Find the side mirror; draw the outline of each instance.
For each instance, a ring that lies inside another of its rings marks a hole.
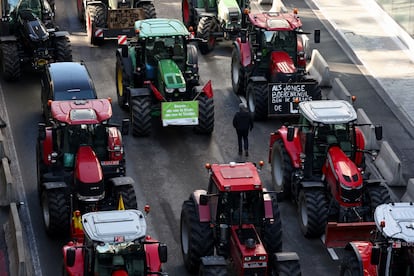
[[[293,141],[295,129],[293,126],[288,126],[287,129],[288,130],[287,135],[287,139],[289,142]]]
[[[46,139],[46,124],[44,123],[38,123],[38,136],[39,140],[43,141],[44,140]]]
[[[66,249],[66,265],[69,267],[73,267],[75,263],[76,249],[71,247]]]
[[[314,33],[314,42],[316,43],[320,43],[320,30],[315,30]]]
[[[380,262],[381,248],[377,246],[373,246],[375,247],[372,247],[371,255],[371,259],[370,260],[371,264],[376,265],[378,265]]]
[[[204,206],[208,204],[208,196],[204,194],[203,194],[201,195],[200,196],[200,205]]]
[[[129,133],[130,124],[130,120],[126,118],[122,120],[121,131],[122,135],[128,135]]]
[[[158,249],[159,258],[161,263],[166,263],[168,258],[167,249],[167,248],[166,244],[159,244]]]
[[[382,126],[378,125],[376,125],[375,128],[375,135],[377,140],[382,140],[383,136],[382,130]]]

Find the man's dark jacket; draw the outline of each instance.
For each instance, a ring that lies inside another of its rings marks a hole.
[[[233,125],[236,129],[238,131],[243,132],[247,132],[253,128],[253,119],[250,113],[251,112],[243,111],[238,111],[235,115],[233,119]]]

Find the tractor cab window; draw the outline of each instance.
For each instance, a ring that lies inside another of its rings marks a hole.
[[[257,218],[262,217],[263,211],[263,205],[260,199],[261,199],[260,194],[256,191],[250,191],[244,192],[231,193],[231,209],[232,217],[231,215],[232,220],[231,225],[240,224],[244,224],[249,223],[256,224],[258,223]]]
[[[296,43],[297,45],[296,35],[294,32],[282,31],[265,31],[264,34],[265,41],[266,48],[270,51],[283,51],[287,52],[290,56],[294,56],[294,54],[296,51]]]
[[[8,0],[6,6],[6,12],[5,10],[6,14],[4,15],[10,15],[10,13],[14,11],[18,4],[19,0]]]
[[[18,8],[19,10],[19,12],[24,10],[31,11],[32,14],[38,18],[42,18],[41,16],[42,10],[40,0],[24,0],[22,1],[21,1]]]
[[[351,157],[352,151],[352,140],[351,132],[349,124],[336,124],[332,127],[334,127],[335,136],[337,139],[339,145],[344,152],[346,154],[350,157]]]

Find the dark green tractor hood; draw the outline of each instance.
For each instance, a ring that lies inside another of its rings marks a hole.
[[[174,61],[169,59],[163,59],[165,60],[160,60],[158,64],[159,72],[159,80],[164,83],[166,89],[167,88],[185,88],[186,86],[185,80],[180,69]]]

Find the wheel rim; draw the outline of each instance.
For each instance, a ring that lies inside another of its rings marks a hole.
[[[188,231],[186,223],[182,219],[181,226],[181,243],[183,254],[186,255],[188,254],[189,243],[188,238]]]
[[[306,201],[305,195],[303,195],[300,205],[300,213],[301,219],[303,226],[307,227],[308,223],[307,207],[306,206],[305,199]]]
[[[248,105],[249,111],[254,113],[255,111],[255,95],[254,97],[252,89],[249,89],[248,92]]]
[[[50,213],[48,203],[48,199],[45,193],[43,193],[42,196],[42,211],[44,222],[47,230],[50,226]]]
[[[279,190],[282,186],[283,179],[283,175],[282,170],[283,170],[280,155],[278,150],[274,155],[275,159],[274,157],[271,164],[271,166],[273,174],[274,182],[275,180],[275,184]]]
[[[122,74],[122,70],[119,65],[117,68],[117,84],[118,92],[119,96],[123,97],[123,86],[122,82],[123,78]]]

